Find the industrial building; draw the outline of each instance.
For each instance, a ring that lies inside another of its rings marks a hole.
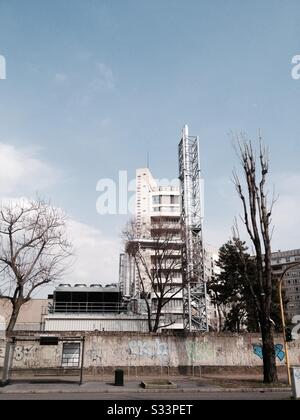
[[[93,284],[89,287],[84,284],[78,284],[73,287],[68,284],[62,284],[55,289],[53,295],[49,295],[48,300],[49,313],[44,318],[44,330],[49,331],[122,331],[143,332],[147,331],[147,322],[145,318],[130,314],[128,310],[128,305],[121,292],[117,284],[111,284],[104,286],[100,284]]]
[[[129,300],[121,292],[118,284],[107,285],[103,287],[99,284],[88,286],[84,284],[78,284],[72,287],[68,284],[63,284],[54,290],[53,295],[48,295],[48,314],[44,315],[42,330],[49,331],[89,331],[132,332],[148,332],[148,323],[147,318],[144,314],[137,311],[133,312],[129,304]]]

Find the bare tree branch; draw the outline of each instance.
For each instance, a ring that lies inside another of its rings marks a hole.
[[[146,303],[148,317],[149,331],[156,331],[161,328],[160,321],[162,314],[162,309],[173,299],[179,294],[182,289],[182,284],[178,284],[175,279],[174,275],[181,270],[181,253],[182,243],[180,237],[180,232],[175,231],[164,221],[158,219],[157,222],[143,228],[135,221],[130,221],[122,234],[126,242],[126,250],[134,259],[140,288],[142,292],[142,297]],[[153,297],[150,295],[154,295],[155,307],[153,304]]]
[[[66,237],[65,231],[66,225],[66,218],[60,210],[38,198],[31,201],[22,201],[15,203],[1,204],[0,219],[0,269],[1,275],[0,282],[1,288],[0,297],[8,296],[12,304],[12,312],[7,331],[12,331],[16,322],[21,306],[30,299],[33,291],[42,286],[58,279],[66,270],[68,258],[72,255],[72,248]]]

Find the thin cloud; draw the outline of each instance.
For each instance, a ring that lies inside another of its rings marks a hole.
[[[97,63],[96,67],[97,69],[97,76],[92,83],[95,88],[98,88],[103,89],[101,88],[114,89],[115,87],[115,81],[112,69],[105,64],[103,63]]]
[[[105,284],[118,282],[118,271],[119,245],[116,240],[104,236],[100,230],[72,219],[68,223],[68,236],[74,246],[75,260],[74,264],[68,275],[63,280],[70,284],[81,283],[87,284],[98,283]]]
[[[66,82],[68,78],[67,74],[63,73],[56,73],[54,77],[55,84],[56,83],[61,84]]]
[[[68,103],[67,107],[73,109],[74,106],[80,105],[80,107],[84,106],[85,107],[90,106],[93,101],[99,98],[100,94],[109,94],[115,91],[116,87],[116,83],[114,75],[112,69],[104,63],[94,63],[89,66],[89,70],[87,76],[84,80],[80,80],[74,75],[68,75],[68,82],[69,86],[74,86],[73,90],[70,94],[68,98]]]
[[[60,171],[44,161],[37,157],[35,153],[31,150],[25,149],[20,149],[8,144],[0,143],[0,193],[9,195],[19,193],[23,194],[25,192],[42,190],[56,183],[60,179],[61,175]]]

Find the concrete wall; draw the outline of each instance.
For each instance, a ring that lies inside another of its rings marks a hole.
[[[261,342],[258,334],[251,334],[236,335],[228,334],[192,334],[187,336],[170,334],[166,335],[156,334],[116,333],[101,333],[87,333],[85,339],[84,366],[93,370],[118,367],[149,368],[169,367],[177,369],[196,366],[241,367],[253,367],[262,366]],[[18,369],[31,368],[54,368],[61,367],[62,350],[63,342],[59,342],[58,346],[41,346],[38,341],[34,341],[34,334],[28,334],[26,340],[18,339],[15,347],[13,359],[13,367]],[[300,339],[289,344],[290,354],[291,365],[300,365]],[[284,365],[284,351],[281,338],[276,336],[277,366]],[[81,337],[80,333],[65,333],[60,337],[66,340],[72,338]],[[4,357],[4,341],[0,342],[0,367],[3,363]],[[56,333],[57,337],[63,333]]]

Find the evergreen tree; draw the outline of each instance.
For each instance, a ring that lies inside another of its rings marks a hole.
[[[222,312],[224,317],[223,325],[223,329],[229,331],[238,332],[242,329],[252,332],[260,332],[259,319],[254,300],[252,290],[256,296],[258,289],[255,258],[250,256],[247,252],[247,248],[244,242],[236,238],[230,240],[220,248],[218,266],[220,267],[221,273],[213,278],[208,283],[208,290],[212,298],[212,302],[218,308],[223,308]],[[273,285],[272,298],[271,317],[275,331],[281,331],[281,319],[278,292],[278,286],[274,281]]]

